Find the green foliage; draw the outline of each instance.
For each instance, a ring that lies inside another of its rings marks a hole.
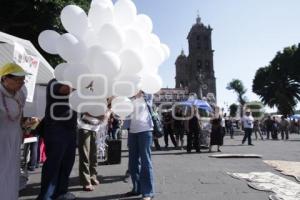
[[[230,112],[230,116],[232,117],[236,117],[238,108],[238,105],[234,103],[229,106]]]
[[[38,36],[42,31],[47,29],[54,30],[60,33],[66,32],[63,28],[60,21],[60,13],[63,8],[67,5],[74,4],[79,6],[87,11],[89,7],[90,1],[86,0],[2,0],[0,8],[0,31],[25,39],[30,40],[33,44],[42,54],[48,61],[52,66],[55,66],[62,61],[59,56],[56,56],[48,54],[41,49],[38,44]]]
[[[246,99],[244,95],[246,92],[247,91],[244,86],[241,80],[237,79],[234,79],[230,82],[229,82],[226,88],[229,90],[233,90],[236,94],[237,92],[238,98],[238,102],[242,105],[244,105],[246,103]]]
[[[257,101],[252,101],[254,102],[249,102],[245,105],[246,109],[250,109],[253,117],[258,118],[263,117],[264,115],[264,109],[263,109],[264,107],[262,103]]]
[[[258,69],[255,75],[252,88],[253,92],[260,96],[261,99],[264,104],[272,107],[276,106],[281,114],[288,115],[294,113],[294,109],[300,99],[300,51],[299,47],[293,46],[284,49],[283,52],[278,52],[274,59],[270,63],[268,66]]]

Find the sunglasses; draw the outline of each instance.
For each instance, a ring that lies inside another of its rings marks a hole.
[[[9,76],[10,77],[6,77],[16,82],[17,83],[24,84],[25,82],[25,77],[21,77]]]

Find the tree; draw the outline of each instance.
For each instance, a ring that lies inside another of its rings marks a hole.
[[[241,117],[243,114],[243,106],[245,105],[246,101],[246,97],[244,96],[247,90],[245,88],[241,80],[237,79],[234,79],[230,82],[229,82],[226,88],[226,89],[231,90],[233,90],[238,96],[238,101],[240,104],[241,110],[240,108],[241,112]]]
[[[264,105],[259,101],[253,101],[251,102],[247,102],[245,106],[246,109],[250,109],[251,113],[254,118],[259,119],[263,118],[265,112],[264,111]]]
[[[274,106],[277,107],[279,112],[284,115],[289,115],[294,113],[294,109],[300,99],[300,51],[299,46],[292,46],[284,49],[283,52],[278,52],[274,59],[270,63],[268,66],[260,68],[257,71],[254,78],[252,88],[253,92],[260,96],[261,101],[265,104],[273,108]]]
[[[63,8],[67,5],[71,4],[75,4],[87,11],[89,7],[90,1],[84,0],[2,0],[0,8],[0,31],[25,39],[30,40],[33,44],[49,62],[53,66],[55,66],[62,61],[59,56],[56,56],[48,54],[41,49],[38,44],[38,36],[42,31],[47,29],[54,30],[60,33],[66,32],[63,28],[60,21],[60,13]]]
[[[238,108],[238,105],[234,103],[229,106],[230,114],[231,117],[236,117]]]

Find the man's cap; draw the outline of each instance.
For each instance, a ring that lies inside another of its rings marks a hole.
[[[9,75],[18,76],[22,76],[31,75],[31,74],[27,72],[20,66],[14,63],[8,63],[4,65],[0,68],[0,77],[2,76]]]

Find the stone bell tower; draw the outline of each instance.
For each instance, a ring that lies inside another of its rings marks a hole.
[[[196,23],[192,26],[187,37],[188,41],[189,49],[189,55],[185,56],[183,50],[178,57],[175,64],[176,66],[176,87],[188,87],[190,92],[197,94],[200,99],[208,95],[209,93],[212,94],[216,97],[216,79],[214,74],[213,55],[212,42],[211,37],[212,29],[209,25],[205,26],[201,21],[199,14],[196,19]]]

